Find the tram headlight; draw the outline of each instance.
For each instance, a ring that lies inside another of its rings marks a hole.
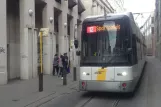
[[[127,72],[122,72],[122,75],[125,76],[127,75]]]
[[[83,75],[86,75],[88,73],[84,72],[83,71]]]

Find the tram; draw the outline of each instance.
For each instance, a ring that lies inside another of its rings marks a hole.
[[[146,50],[145,39],[137,25],[134,20],[133,15],[130,11],[125,13],[112,13],[107,15],[93,16],[88,17],[83,21],[82,25],[81,42],[80,63],[80,67],[79,90],[81,91],[87,91],[122,92],[133,92],[141,76],[142,72],[145,62]]]

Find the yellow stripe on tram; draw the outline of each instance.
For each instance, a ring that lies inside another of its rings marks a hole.
[[[107,69],[101,69],[103,68],[99,69],[98,68],[97,80],[100,81],[106,80],[106,75]]]

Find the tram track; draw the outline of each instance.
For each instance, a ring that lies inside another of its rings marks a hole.
[[[82,104],[80,104],[82,105],[78,107],[86,107],[90,102],[91,100],[92,102],[92,98],[93,99],[97,96],[91,96],[89,99]],[[118,105],[120,101],[120,99],[116,99],[112,104],[112,106],[111,107],[118,107]],[[109,107],[111,106],[107,106]]]
[[[87,101],[83,103],[80,107],[84,107],[96,96],[91,96]]]
[[[120,101],[120,99],[116,99],[118,100],[115,100],[112,106],[113,107],[117,107]]]

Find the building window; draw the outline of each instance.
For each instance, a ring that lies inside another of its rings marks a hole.
[[[68,28],[67,34],[70,35],[70,20],[68,18],[67,23],[67,30]]]
[[[54,20],[55,18],[54,25],[54,30],[55,32],[59,32],[59,28],[58,19],[57,21],[55,17]]]
[[[61,4],[61,0],[54,0],[57,2]]]
[[[56,44],[56,53],[60,52],[59,51],[59,44]]]

